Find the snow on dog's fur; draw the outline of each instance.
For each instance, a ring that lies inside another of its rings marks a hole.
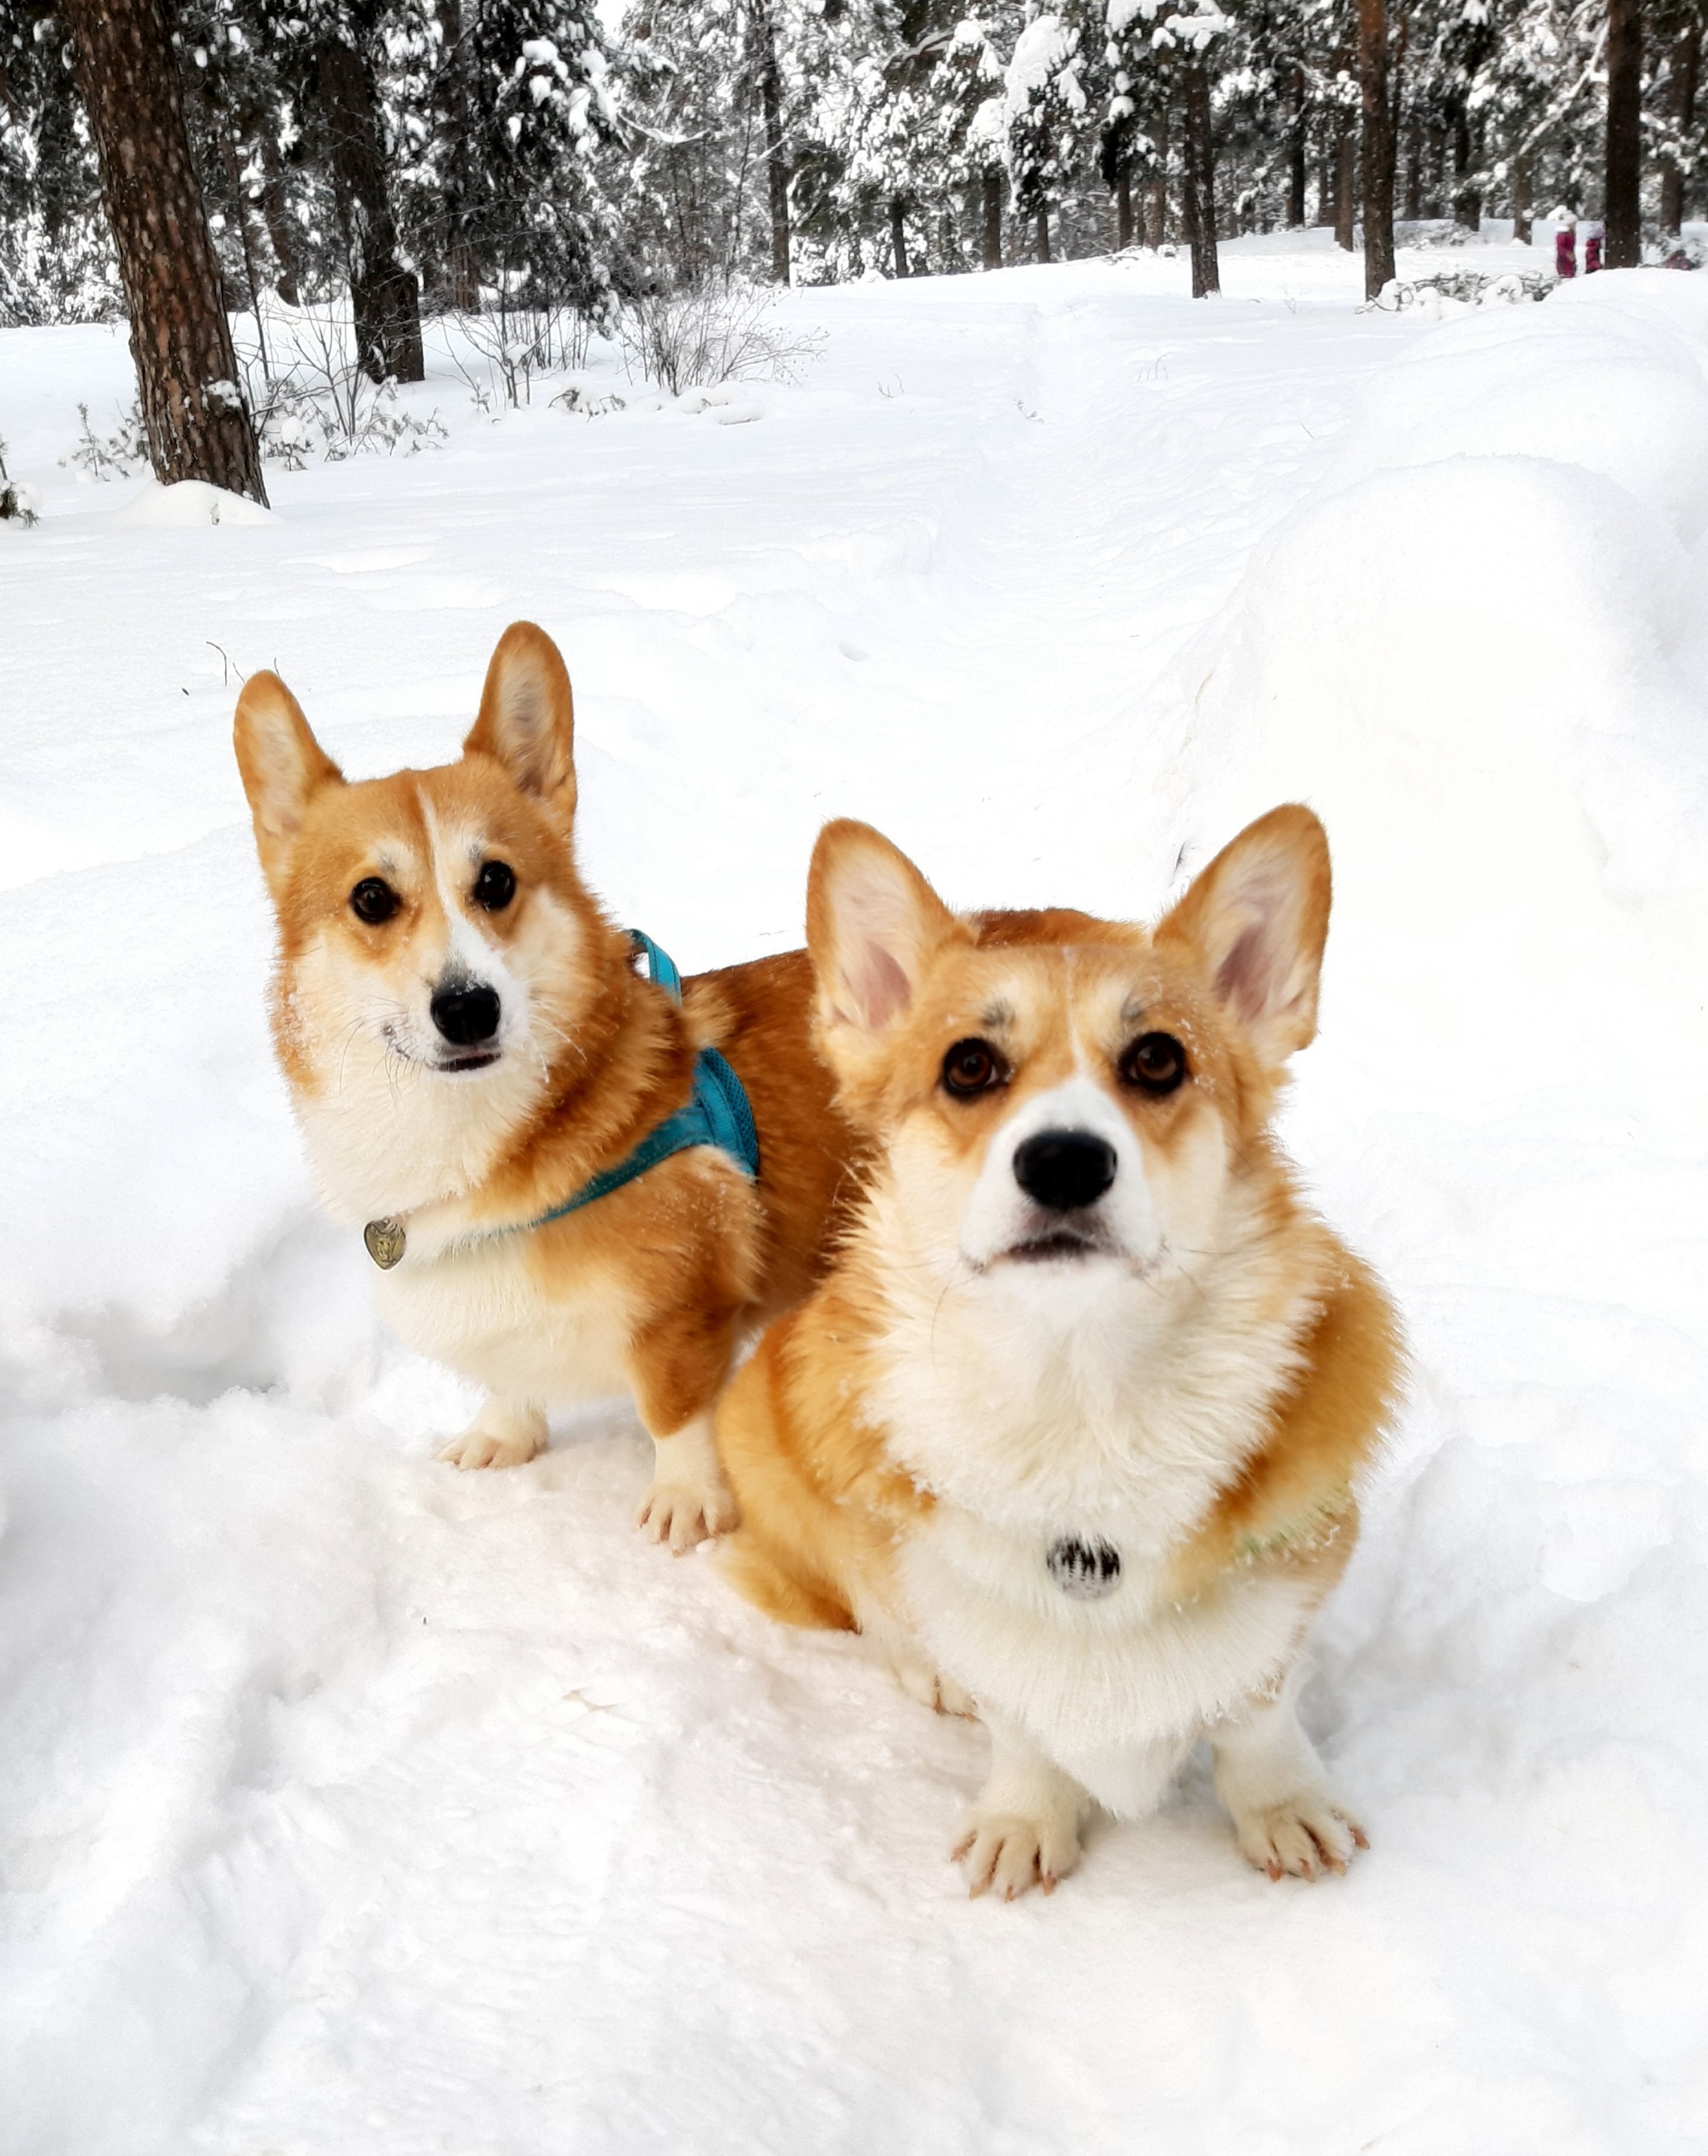
[[[629,1389],[658,1452],[641,1522],[677,1549],[734,1523],[734,1507],[715,1455],[710,1411],[744,1332],[805,1293],[819,1269],[852,1142],[811,1042],[809,961],[796,952],[690,981],[683,1009],[634,971],[628,937],[606,919],[577,872],[572,835],[576,802],[571,685],[555,644],[531,624],[507,629],[490,663],[479,716],[457,764],[349,784],[316,742],[290,690],[270,672],[250,679],[238,705],[234,742],[280,932],[274,1036],[312,1164],[328,1208],[353,1226],[389,1217],[404,1224],[406,1254],[377,1283],[382,1310],[406,1341],[488,1386],[486,1406],[447,1456],[465,1468],[519,1464],[543,1447],[548,1403]],[[760,1135],[758,1184],[714,1148],[683,1152],[577,1212],[531,1228],[689,1100],[695,1052],[718,1045],[744,1081]]]
[[[1309,810],[1275,809],[1228,846],[1152,932],[1064,911],[956,917],[889,842],[861,824],[828,825],[814,855],[808,911],[820,1040],[848,1112],[875,1147],[868,1194],[834,1270],[805,1304],[773,1327],[724,1400],[718,1437],[744,1516],[727,1562],[749,1597],[792,1622],[851,1625],[876,1635],[910,1691],[989,1724],[992,1766],[960,1840],[974,1891],[1050,1886],[1075,1863],[1087,1801],[1131,1817],[1154,1805],[1193,1743],[1207,1734],[1242,1851],[1273,1876],[1342,1868],[1364,1835],[1329,1784],[1294,1712],[1300,1650],[1311,1616],[1344,1568],[1357,1531],[1355,1484],[1395,1398],[1399,1354],[1394,1318],[1375,1278],[1303,1204],[1269,1127],[1289,1056],[1312,1040],[1331,892],[1326,840]]]

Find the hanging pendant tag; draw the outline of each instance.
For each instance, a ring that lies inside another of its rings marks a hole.
[[[406,1235],[403,1222],[388,1217],[367,1223],[363,1230],[364,1243],[373,1262],[382,1270],[390,1270],[400,1261],[405,1253]]]
[[[1120,1585],[1122,1566],[1119,1550],[1100,1538],[1089,1541],[1070,1537],[1057,1543],[1047,1552],[1046,1566],[1057,1588],[1069,1599],[1089,1601],[1102,1599],[1114,1593]]]

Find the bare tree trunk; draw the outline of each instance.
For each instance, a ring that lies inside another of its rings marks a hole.
[[[1419,221],[1423,215],[1422,201],[1423,169],[1423,130],[1420,116],[1414,111],[1408,124],[1403,205],[1403,216],[1407,221]]]
[[[323,41],[316,54],[316,80],[328,130],[331,169],[350,263],[350,283],[358,363],[372,379],[419,382],[425,377],[416,276],[402,264],[381,144],[376,87],[367,59],[340,38]]]
[[[1133,244],[1134,230],[1134,208],[1130,171],[1123,167],[1118,177],[1116,191],[1116,250],[1125,250]]]
[[[1454,210],[1455,220],[1475,233],[1480,229],[1483,205],[1481,192],[1470,180],[1475,166],[1469,116],[1467,109],[1461,104],[1454,116],[1454,171],[1455,184]]]
[[[1362,108],[1362,161],[1363,239],[1366,298],[1372,300],[1395,275],[1393,225],[1394,140],[1388,91],[1387,24],[1386,0],[1357,0]]]
[[[270,387],[272,378],[262,310],[251,227],[249,200],[244,189],[240,160],[231,126],[224,114],[218,112],[213,118],[222,146],[243,254],[249,307],[254,321],[259,352],[264,378]]]
[[[1201,56],[1193,55],[1183,74],[1183,203],[1191,251],[1193,297],[1197,298],[1219,292],[1219,270],[1217,244],[1212,118],[1208,69]]]
[[[982,177],[982,267],[987,271],[1003,267],[1002,223],[1003,172],[999,167],[987,167]]]
[[[1159,104],[1156,114],[1155,137],[1157,161],[1151,194],[1151,207],[1147,221],[1152,244],[1159,248],[1166,243],[1168,234],[1167,162],[1169,150],[1169,108],[1166,98]]]
[[[906,279],[910,274],[905,235],[904,204],[900,198],[892,198],[890,204],[890,218],[891,233],[894,275],[899,279]]]
[[[1604,209],[1605,223],[1604,263],[1608,269],[1637,266],[1641,259],[1640,200],[1641,157],[1640,101],[1643,44],[1641,0],[1608,0],[1607,51],[1608,96]]]
[[[1049,212],[1047,207],[1040,207],[1036,213],[1035,228],[1035,259],[1041,264],[1048,264],[1051,260],[1049,223]]]
[[[1532,239],[1533,208],[1533,159],[1530,151],[1525,150],[1515,157],[1513,168],[1514,237],[1517,243],[1530,245]]]
[[[276,288],[281,300],[293,307],[300,304],[300,259],[295,234],[290,217],[283,162],[269,125],[263,124],[260,136],[263,177],[261,198],[263,213],[277,269]]]
[[[479,248],[461,159],[454,154],[444,161],[442,181],[447,258],[444,266],[444,295],[451,307],[459,312],[478,312],[480,305]],[[469,59],[465,44],[461,0],[437,0],[436,11],[445,60],[442,73],[442,121],[452,145],[468,141],[472,131]]]
[[[772,281],[787,286],[791,278],[791,242],[789,190],[791,174],[783,121],[782,82],[771,7],[763,3],[756,9],[753,20],[759,43],[759,84],[764,125],[768,202],[771,227]],[[905,241],[898,240],[898,275],[905,276]]]
[[[1349,115],[1341,111],[1336,144],[1335,198],[1335,227],[1336,244],[1347,252],[1354,251],[1357,210],[1357,135]]]
[[[1287,223],[1291,228],[1303,228],[1306,221],[1307,157],[1309,113],[1304,69],[1295,67],[1292,80],[1293,112],[1289,136],[1289,184]]]
[[[1694,22],[1684,29],[1675,44],[1671,58],[1671,117],[1681,137],[1693,126],[1700,64],[1700,27]],[[1685,176],[1675,158],[1666,159],[1662,175],[1660,224],[1664,232],[1675,235],[1680,232],[1685,213]]]
[[[75,75],[99,157],[103,203],[117,254],[131,325],[131,340],[152,469],[162,483],[200,479],[265,505],[267,499],[254,429],[239,390],[237,362],[184,116],[182,90],[162,0],[66,0],[64,13],[74,34]]]

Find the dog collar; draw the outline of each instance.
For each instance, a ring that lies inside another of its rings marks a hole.
[[[564,1217],[615,1191],[675,1153],[707,1145],[724,1152],[751,1180],[758,1178],[760,1157],[757,1127],[745,1090],[733,1067],[716,1049],[703,1048],[696,1055],[690,1101],[661,1122],[619,1163],[595,1174],[567,1199],[526,1223],[492,1233],[525,1233]],[[367,1223],[362,1236],[370,1257],[382,1270],[391,1270],[404,1256],[408,1238],[404,1221],[390,1217]],[[631,942],[648,963],[648,977],[680,1005],[682,1000],[681,975],[669,955],[642,932],[630,931]]]

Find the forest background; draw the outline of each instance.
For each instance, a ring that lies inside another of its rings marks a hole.
[[[757,280],[781,284],[949,273],[1141,247],[1187,249],[1195,295],[1218,289],[1218,237],[1317,223],[1363,254],[1369,297],[1393,280],[1395,223],[1449,244],[1497,213],[1527,240],[1538,208],[1604,218],[1606,266],[1674,259],[1702,162],[1698,0],[1312,0],[1073,1],[1053,9],[1005,0],[969,14],[951,0],[0,0],[0,326],[130,317],[139,375],[137,441],[162,480],[203,477],[264,501],[263,454],[292,446],[289,411],[268,436],[269,367],[241,364],[226,317],[341,301],[353,364],[374,383],[422,377],[423,317],[514,317],[561,360],[633,305]]]

